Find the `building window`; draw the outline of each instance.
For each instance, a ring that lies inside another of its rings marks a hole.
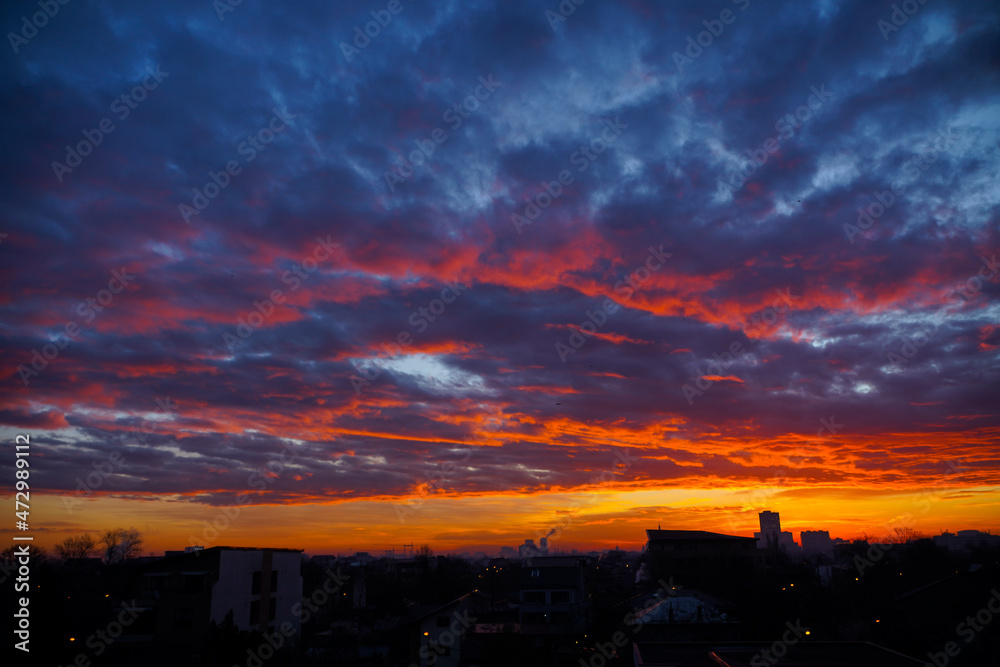
[[[270,573],[270,589],[272,594],[277,590],[278,572],[277,570],[272,570]]]
[[[250,623],[255,624],[258,622],[260,614],[260,600],[255,600],[251,601],[250,608]]]
[[[540,577],[540,570],[538,569],[533,569],[532,568],[530,577]]]
[[[448,616],[438,616],[436,619],[436,628],[445,628],[449,627],[450,619]]]
[[[550,623],[553,625],[568,625],[570,622],[570,616],[568,612],[553,612],[549,614],[550,618]]]
[[[271,597],[269,600],[268,615],[268,620],[272,622],[276,620],[276,601],[277,601],[275,597]]]
[[[204,589],[204,575],[184,575],[184,594],[194,594],[201,593]]]
[[[546,621],[544,613],[538,612],[522,612],[522,622],[526,624],[544,624]]]
[[[527,604],[545,604],[545,591],[525,591],[522,593],[523,597],[523,602]]]
[[[555,604],[559,604],[560,603],[564,604],[570,602],[570,595],[569,591],[553,591],[551,594],[551,602]]]
[[[176,608],[174,611],[174,620],[173,625],[175,630],[190,630],[193,626],[193,608]]]
[[[163,592],[165,589],[166,577],[153,576],[147,575],[147,589],[151,592]]]
[[[261,571],[257,571],[252,573],[252,580],[251,595],[259,595],[261,591],[262,573]]]

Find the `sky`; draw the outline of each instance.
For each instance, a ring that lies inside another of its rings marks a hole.
[[[641,548],[648,528],[697,529],[751,536],[760,510],[779,511],[785,531],[824,529],[845,539],[905,527],[930,535],[969,528],[1000,531],[1000,268],[1000,6],[988,1],[872,2],[410,2],[68,2],[45,14],[38,3],[17,0],[0,9],[6,52],[0,78],[4,146],[0,184],[0,438],[30,438],[31,535],[45,548],[79,532],[134,526],[151,552],[201,545],[294,547],[313,553],[379,552],[415,542],[443,551],[493,550],[548,535],[552,549]],[[10,499],[16,485],[13,446],[0,464],[0,494]]]

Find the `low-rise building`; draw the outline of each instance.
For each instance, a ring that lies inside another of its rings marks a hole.
[[[197,656],[203,647],[211,624],[223,625],[229,618],[237,630],[272,633],[283,628],[292,643],[300,630],[299,605],[302,597],[301,551],[290,549],[265,549],[234,547],[213,547],[154,560],[137,566],[130,582],[128,596],[142,612],[143,622],[135,625],[144,629],[144,634],[131,634],[127,641],[138,651],[157,651],[180,660]]]
[[[801,531],[800,534],[801,547],[805,555],[833,555],[833,544],[828,531],[819,530],[813,531]]]
[[[755,538],[727,535],[705,531],[689,530],[647,530],[647,551],[655,576],[670,577],[684,586],[701,588],[710,590],[751,576],[756,566],[762,563],[762,554],[758,551]]]
[[[519,619],[522,632],[528,634],[570,634],[586,631],[588,615],[585,610],[588,604],[584,576],[586,559],[578,557],[552,556],[532,558],[521,567],[519,599],[520,603]]]

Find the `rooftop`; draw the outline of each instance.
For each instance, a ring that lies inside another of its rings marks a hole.
[[[715,540],[756,541],[755,538],[749,537],[733,536],[705,531],[691,530],[652,530],[646,529],[647,540]]]

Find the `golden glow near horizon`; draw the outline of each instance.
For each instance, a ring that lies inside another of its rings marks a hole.
[[[60,497],[36,496],[31,509],[39,530],[35,544],[50,549],[67,536],[117,526],[138,528],[145,540],[143,554],[182,548],[197,543],[206,546],[248,546],[297,548],[313,554],[367,551],[375,555],[404,544],[428,544],[437,552],[484,550],[493,554],[502,546],[514,546],[549,534],[550,549],[602,550],[616,546],[638,550],[645,541],[646,528],[701,530],[748,536],[758,529],[757,512],[766,509],[781,513],[782,529],[793,532],[797,541],[801,530],[828,530],[833,538],[855,539],[863,533],[884,534],[893,526],[906,526],[929,536],[969,528],[997,531],[1000,526],[1000,488],[974,487],[935,493],[925,489],[904,492],[851,488],[761,488],[751,489],[600,490],[596,492],[427,498],[421,508],[401,521],[394,502],[361,500],[329,504],[265,505],[223,508],[178,501],[96,498],[86,500],[69,515]]]

